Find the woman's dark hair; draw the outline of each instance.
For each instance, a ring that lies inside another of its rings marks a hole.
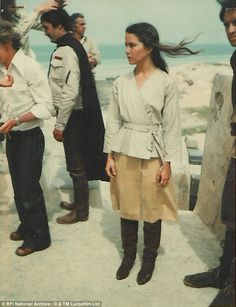
[[[152,60],[155,66],[164,71],[168,73],[168,68],[167,64],[161,55],[161,51],[162,52],[171,57],[182,55],[191,55],[199,53],[199,51],[194,52],[186,46],[193,41],[187,41],[183,40],[177,45],[166,45],[160,43],[159,35],[155,27],[149,23],[141,22],[143,23],[138,23],[131,25],[126,28],[126,33],[134,34],[138,37],[139,41],[143,43],[145,47],[153,49],[151,54]]]
[[[221,21],[223,22],[224,20],[224,16],[227,9],[236,9],[236,1],[234,0],[217,0],[217,1],[221,6],[222,7],[219,15]]]
[[[0,6],[1,8],[0,13],[1,19],[5,20],[6,21],[12,22],[13,24],[18,22],[19,17],[17,13],[16,6],[16,1],[14,0],[1,0],[0,2]]]
[[[56,10],[52,10],[41,15],[41,22],[47,22],[49,23],[55,28],[61,25],[64,29],[66,31],[71,31],[71,22],[69,14],[64,10],[64,9],[60,8]]]
[[[8,43],[11,42],[12,46],[15,50],[18,50],[21,46],[20,39],[20,35],[15,31],[14,30],[11,23],[7,21],[1,20],[0,21],[0,44],[4,44],[3,45]]]

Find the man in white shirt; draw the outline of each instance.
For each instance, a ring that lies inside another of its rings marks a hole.
[[[21,256],[25,256],[37,251],[47,248],[51,243],[46,210],[43,192],[39,182],[42,169],[42,163],[44,148],[44,137],[40,128],[44,120],[50,118],[53,108],[50,89],[47,78],[40,65],[34,60],[25,54],[20,47],[20,36],[14,30],[9,22],[0,22],[0,79],[6,81],[6,76],[11,75],[10,79],[12,83],[10,87],[0,87],[0,113],[2,114],[0,132],[7,134],[6,145],[6,152],[14,193],[15,202],[19,217],[21,223],[16,231],[11,233],[10,239],[16,241],[23,240],[23,244],[15,250],[16,255]]]
[[[100,58],[100,52],[95,42],[92,38],[85,35],[86,25],[85,17],[83,14],[79,13],[75,13],[71,15],[72,27],[73,34],[76,39],[82,44],[87,53],[89,62],[92,69],[94,69],[97,65],[101,63]]]

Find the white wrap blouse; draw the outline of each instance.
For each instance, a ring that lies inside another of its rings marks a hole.
[[[133,157],[144,159],[149,159],[155,157],[160,157],[164,161],[181,161],[181,138],[180,115],[178,101],[178,92],[174,82],[168,74],[157,68],[147,80],[138,88],[133,71],[116,79],[113,88],[113,98],[109,106],[107,117],[107,121],[104,146],[104,152],[118,152]]]

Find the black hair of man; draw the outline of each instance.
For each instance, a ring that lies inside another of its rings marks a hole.
[[[221,21],[223,22],[224,20],[224,15],[228,8],[229,9],[236,9],[236,0],[217,0],[217,1],[221,6],[221,10],[219,16]]]
[[[60,8],[56,10],[52,10],[41,15],[41,22],[45,22],[49,23],[55,28],[59,26],[62,26],[66,32],[71,31],[71,22],[69,14],[64,10],[65,9]]]

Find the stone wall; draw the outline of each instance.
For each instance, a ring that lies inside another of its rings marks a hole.
[[[230,119],[232,111],[231,96],[231,85],[232,77],[217,74],[214,78],[210,105],[210,116],[208,122],[205,143],[199,188],[197,202],[195,210],[200,217],[213,231],[219,238],[223,238],[225,227],[221,222],[221,200],[223,188],[233,142],[233,138],[230,134]]]

